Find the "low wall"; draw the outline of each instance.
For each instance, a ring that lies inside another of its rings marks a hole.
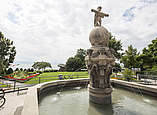
[[[142,96],[144,94],[149,95],[155,97],[157,97],[157,86],[149,85],[145,85],[134,82],[129,82],[121,80],[112,79],[111,82],[114,87],[118,87],[122,88],[135,92],[140,93]]]

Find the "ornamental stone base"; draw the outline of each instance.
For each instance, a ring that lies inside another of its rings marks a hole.
[[[110,49],[108,43],[109,45],[109,40],[110,34],[105,27],[95,27],[91,32],[89,38],[90,41],[92,46],[91,48],[87,50],[87,55],[85,58],[85,60],[89,75],[90,75],[90,79],[89,96],[89,100],[94,103],[99,104],[111,104],[112,102],[111,95],[112,91],[112,87],[110,81],[110,76],[112,73],[112,69],[115,64],[115,61],[113,53],[114,52],[113,49]]]
[[[112,95],[111,97],[112,88],[108,88],[104,89],[97,88],[89,87],[89,100],[94,103],[99,104],[111,104],[112,102]]]

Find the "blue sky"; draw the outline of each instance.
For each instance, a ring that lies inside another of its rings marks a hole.
[[[65,63],[69,56],[73,56],[79,48],[87,49],[91,47],[89,40],[89,34],[93,26],[93,20],[94,14],[90,11],[91,7],[96,9],[100,4],[102,7],[102,11],[110,14],[110,17],[103,19],[103,25],[118,39],[122,41],[124,49],[125,49],[131,44],[139,50],[139,51],[148,45],[157,35],[156,29],[157,27],[157,0],[91,0],[84,0],[86,1],[78,0],[16,0],[1,0],[0,15],[0,30],[4,33],[6,37],[14,41],[14,45],[16,46],[17,53],[15,63],[21,64],[17,67],[22,67],[26,68],[31,66],[35,61],[49,61],[55,69],[59,63]]]

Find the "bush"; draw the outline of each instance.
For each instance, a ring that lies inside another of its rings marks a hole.
[[[19,68],[16,68],[15,71],[19,71]]]
[[[20,68],[20,71],[23,71],[23,68]]]
[[[34,72],[34,70],[35,69],[31,68],[31,72]]]
[[[42,74],[42,71],[36,71],[36,73]]]
[[[6,73],[8,74],[12,74],[13,73],[13,69],[11,68],[9,68]]]
[[[133,71],[127,68],[122,72],[124,79],[125,80],[129,81],[133,80],[133,75],[134,75]]]

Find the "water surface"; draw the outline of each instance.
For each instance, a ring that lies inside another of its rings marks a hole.
[[[142,95],[131,92],[121,89],[114,88],[114,90],[112,94],[112,103],[113,104],[104,106],[100,105],[97,105],[89,102],[89,98],[88,96],[89,94],[87,89],[85,88],[81,89],[78,87],[79,88],[75,88],[72,90],[65,91],[61,92],[58,92],[58,93],[45,96],[40,102],[39,107],[39,111],[40,115],[157,115],[157,99],[147,96],[142,96]]]

